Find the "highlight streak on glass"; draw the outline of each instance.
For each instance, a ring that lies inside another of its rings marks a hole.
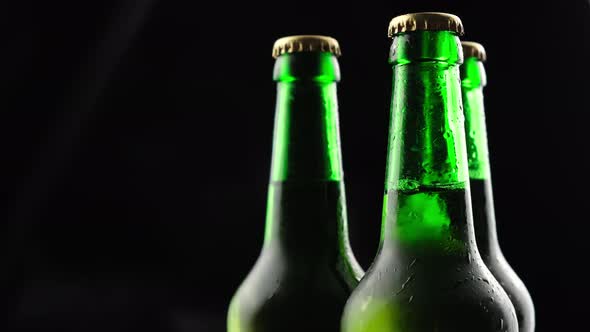
[[[336,181],[342,180],[342,170],[340,142],[339,127],[336,99],[336,86],[332,84],[324,84],[321,88],[322,92],[323,102],[326,109],[324,124],[325,124],[326,142],[326,147],[328,151],[327,155],[329,159],[327,162],[329,171],[328,179]]]

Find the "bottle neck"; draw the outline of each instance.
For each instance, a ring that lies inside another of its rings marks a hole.
[[[465,118],[465,125],[467,148],[469,172],[470,179],[475,179],[484,180],[490,178],[490,173],[487,138],[483,98],[483,88],[486,83],[486,77],[483,65],[477,58],[469,57],[465,61],[460,70],[461,76],[462,95]]]
[[[490,167],[484,104],[483,89],[487,83],[487,80],[483,63],[474,57],[468,57],[460,68],[461,77],[462,93],[465,118],[465,127],[469,170],[476,241],[481,254],[485,259],[498,253],[499,247],[496,230]]]
[[[339,67],[335,55],[323,53],[309,53],[287,54],[280,56],[275,63],[274,77],[277,82],[277,98],[271,171],[271,181],[342,181],[342,172],[338,117],[338,109],[336,83],[339,79]]]
[[[462,50],[457,36],[447,31],[426,31],[407,33],[394,38],[389,59],[393,66],[393,89],[385,190],[384,217],[381,242],[390,242],[406,247],[427,247],[439,252],[441,247],[463,251],[469,244],[473,237],[469,191],[468,172],[458,67],[462,60]]]
[[[281,55],[277,60],[275,66],[274,77],[277,82],[277,96],[272,159],[265,234],[265,246],[280,247],[285,253],[295,253],[306,259],[305,250],[320,258],[324,254],[332,256],[348,247],[348,241],[346,225],[346,214],[341,157],[336,83],[339,79],[339,69],[336,57],[329,53],[298,53]]]

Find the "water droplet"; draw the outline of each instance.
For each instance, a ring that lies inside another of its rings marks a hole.
[[[414,297],[413,295],[409,297],[408,302],[409,303],[411,303]]]
[[[456,281],[454,285],[453,284],[453,289],[456,288],[457,288],[463,283],[467,280],[469,279],[466,278],[461,280]]]

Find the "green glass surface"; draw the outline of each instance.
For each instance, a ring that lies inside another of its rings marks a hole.
[[[468,57],[461,67],[461,76],[464,111],[466,123],[466,135],[468,156],[469,172],[470,179],[478,179],[483,180],[489,178],[490,172],[488,153],[488,147],[485,123],[485,118],[483,100],[483,87],[486,82],[486,78],[482,63],[476,57]]]
[[[392,42],[390,61],[393,67],[393,86],[381,241],[376,259],[347,302],[342,321],[342,332],[466,332],[519,331],[514,310],[508,297],[483,263],[475,244],[470,197],[470,189],[459,71],[462,55],[458,37],[449,31],[419,31],[397,35]]]
[[[467,145],[473,213],[476,241],[483,260],[494,276],[500,283],[510,298],[515,308],[520,332],[533,332],[535,328],[535,315],[534,306],[530,295],[524,284],[508,263],[501,250],[497,236],[491,176],[489,161],[487,137],[483,95],[483,89],[487,82],[483,63],[474,57],[468,57],[461,67],[461,77],[465,119],[465,130],[467,138]]]
[[[284,54],[278,57],[275,64],[274,78],[277,82],[277,97],[271,173],[268,194],[268,200],[264,244],[259,259],[234,296],[230,305],[228,315],[228,332],[321,331],[338,331],[344,303],[359,280],[363,272],[351,252],[348,238],[346,208],[340,146],[336,84],[340,77],[337,58],[329,52]]]

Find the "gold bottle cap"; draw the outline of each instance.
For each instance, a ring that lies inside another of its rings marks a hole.
[[[414,13],[397,16],[390,21],[388,32],[388,37],[392,37],[397,34],[402,33],[421,30],[435,31],[446,30],[453,32],[459,35],[464,35],[464,29],[461,21],[459,17],[452,14],[436,12],[421,12],[419,13]]]
[[[464,58],[472,57],[476,57],[479,61],[485,62],[487,57],[486,54],[485,48],[480,44],[475,42],[467,41],[462,41],[461,43],[463,48]]]
[[[341,52],[339,44],[337,40],[328,36],[314,35],[298,35],[294,36],[289,36],[278,39],[274,44],[272,54],[273,58],[277,58],[279,56],[286,53],[309,52],[330,52],[337,56],[341,56]]]

